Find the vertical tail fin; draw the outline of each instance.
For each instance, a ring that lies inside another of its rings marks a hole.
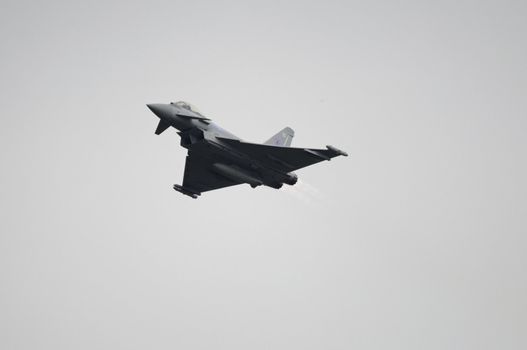
[[[290,147],[294,134],[294,131],[290,127],[286,127],[268,140],[263,144],[269,145],[278,146]]]

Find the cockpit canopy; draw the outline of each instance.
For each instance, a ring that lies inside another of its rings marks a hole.
[[[201,115],[202,115],[197,108],[193,105],[187,102],[183,101],[180,101],[176,102],[172,102],[170,103],[176,106],[181,107],[198,114]]]

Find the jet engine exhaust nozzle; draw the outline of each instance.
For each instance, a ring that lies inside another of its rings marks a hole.
[[[287,177],[284,181],[285,184],[290,185],[294,185],[296,184],[298,180],[298,176],[294,173],[289,173],[288,175],[287,173]]]

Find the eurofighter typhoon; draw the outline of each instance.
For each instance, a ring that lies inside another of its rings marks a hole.
[[[176,128],[181,138],[181,146],[188,149],[182,186],[175,184],[172,188],[195,199],[204,192],[240,184],[248,184],[254,188],[263,185],[278,189],[284,184],[293,185],[297,182],[298,176],[292,171],[341,155],[347,157],[347,153],[331,146],[326,146],[326,149],[296,148],[290,147],[295,132],[288,126],[262,144],[246,142],[218,126],[188,103],[181,101],[176,103],[164,104],[147,104],[148,108],[160,119],[155,134],[159,135],[169,127]]]

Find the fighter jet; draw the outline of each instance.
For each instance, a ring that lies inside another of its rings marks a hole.
[[[296,148],[290,147],[295,132],[288,126],[262,144],[246,142],[220,127],[202,114],[194,107],[188,103],[181,101],[176,103],[164,104],[147,104],[148,108],[160,119],[154,134],[159,135],[170,127],[177,129],[181,139],[181,146],[188,149],[182,186],[176,184],[172,187],[177,191],[193,198],[197,198],[204,192],[241,184],[248,184],[253,188],[263,185],[278,189],[284,184],[293,185],[297,182],[298,176],[292,171],[341,155],[347,157],[347,153],[331,146],[326,146],[326,149]]]

